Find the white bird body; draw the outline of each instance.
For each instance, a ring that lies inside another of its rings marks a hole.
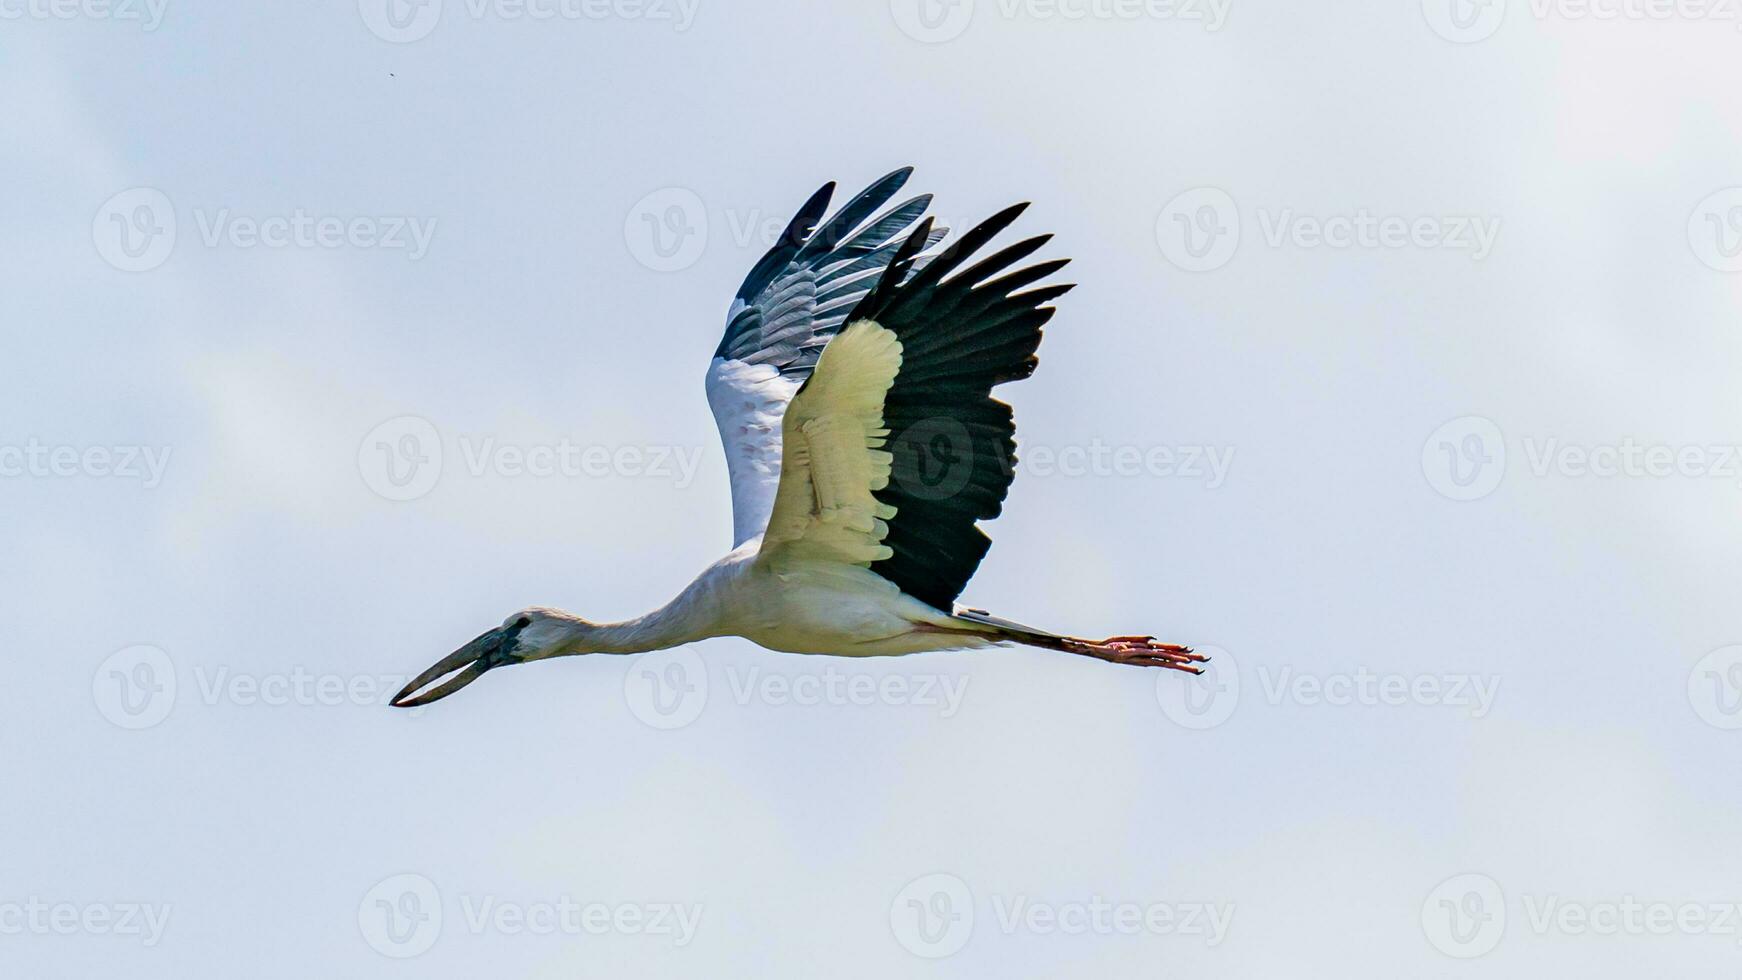
[[[1024,290],[1066,264],[1060,259],[1009,271],[1051,236],[1032,238],[961,267],[1026,207],[1007,208],[939,253],[927,253],[945,234],[919,219],[931,200],[925,194],[870,218],[906,181],[905,169],[878,180],[819,227],[833,184],[815,194],[749,275],[729,311],[726,332],[707,372],[707,394],[725,449],[733,502],[733,548],[662,608],[631,621],[599,625],[559,610],[532,607],[515,614],[423,673],[395,697],[396,706],[424,704],[452,693],[495,666],[580,654],[644,652],[729,634],[777,651],[859,657],[1023,643],[1125,664],[1195,671],[1202,658],[1185,648],[1134,635],[1091,641],[1022,626],[954,603],[991,543],[977,523],[997,516],[1014,475],[1014,426],[1010,406],[989,396],[993,386],[1031,375],[1049,302],[1072,287],[1053,285]]]
[[[732,632],[770,649],[791,653],[854,656],[883,656],[983,646],[993,642],[985,631],[905,595],[888,581],[861,567],[804,559],[784,564],[753,558],[736,566],[738,570],[730,586],[738,608],[752,611]]]
[[[892,583],[861,567],[811,559],[784,560],[761,554],[762,538],[755,537],[708,567],[664,607],[637,619],[611,624],[592,624],[555,609],[525,610],[535,622],[522,633],[522,641],[545,652],[523,659],[542,659],[566,654],[570,646],[584,646],[591,653],[635,653],[675,646],[717,636],[738,636],[780,652],[850,656],[887,656],[929,651],[981,647],[997,642],[990,628],[962,620],[901,593]]]

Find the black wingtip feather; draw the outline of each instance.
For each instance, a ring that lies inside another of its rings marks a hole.
[[[747,302],[762,292],[785,266],[794,259],[826,211],[836,186],[835,181],[828,181],[812,194],[794,215],[775,243],[753,268],[739,288],[737,298]]]
[[[860,319],[875,319],[910,271],[915,259],[929,243],[934,219],[928,215],[902,243],[891,262],[886,266],[875,287],[868,292],[848,317],[848,322]]]
[[[908,300],[915,300],[953,271],[966,259],[1016,220],[1029,205],[1026,201],[1003,209],[970,230],[954,243],[948,246],[928,263],[925,268],[915,275],[904,292]]]
[[[824,183],[806,202],[794,216],[782,233],[780,241],[796,244],[802,244],[816,226],[826,212],[838,184],[832,180]]]
[[[850,236],[869,215],[883,205],[899,191],[911,175],[913,167],[904,167],[891,172],[876,180],[839,209],[832,219],[809,238],[795,258],[800,262],[835,249]]]
[[[1028,377],[1035,370],[1042,329],[1056,311],[1045,303],[1069,291],[1070,285],[1045,285],[1017,292],[1066,266],[1069,260],[1052,260],[1006,272],[1050,241],[1049,234],[1023,240],[962,269],[967,260],[1024,212],[1027,202],[1009,206],[976,226],[913,272],[930,223],[907,238],[877,284],[857,305],[852,318],[869,318],[895,333],[903,348],[903,364],[884,400],[884,420],[893,457],[891,481],[874,495],[896,509],[884,542],[894,553],[871,567],[911,596],[947,612],[991,545],[978,523],[998,516],[1014,475],[1014,421],[1008,405],[990,396],[995,385]],[[950,481],[939,488],[938,475]]]

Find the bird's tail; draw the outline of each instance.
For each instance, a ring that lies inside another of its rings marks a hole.
[[[1098,641],[1054,633],[993,616],[984,610],[960,608],[953,614],[955,618],[991,630],[1000,640],[1092,657],[1110,662],[1138,666],[1162,667],[1197,674],[1203,670],[1195,664],[1207,662],[1207,657],[1193,652],[1190,647],[1155,642],[1152,636],[1116,636]]]

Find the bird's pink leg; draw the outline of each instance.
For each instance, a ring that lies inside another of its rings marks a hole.
[[[1202,673],[1202,668],[1194,665],[1208,661],[1208,657],[1194,653],[1190,647],[1157,642],[1151,636],[1114,636],[1098,642],[1076,637],[1063,637],[1063,647],[1067,651],[1125,665],[1161,667],[1197,674]]]

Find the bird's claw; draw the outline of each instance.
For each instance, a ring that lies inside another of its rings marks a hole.
[[[1207,662],[1209,657],[1194,653],[1191,647],[1158,642],[1151,636],[1114,636],[1098,642],[1081,640],[1073,641],[1079,652],[1110,662],[1134,666],[1159,667],[1201,675],[1203,669],[1194,664]]]

